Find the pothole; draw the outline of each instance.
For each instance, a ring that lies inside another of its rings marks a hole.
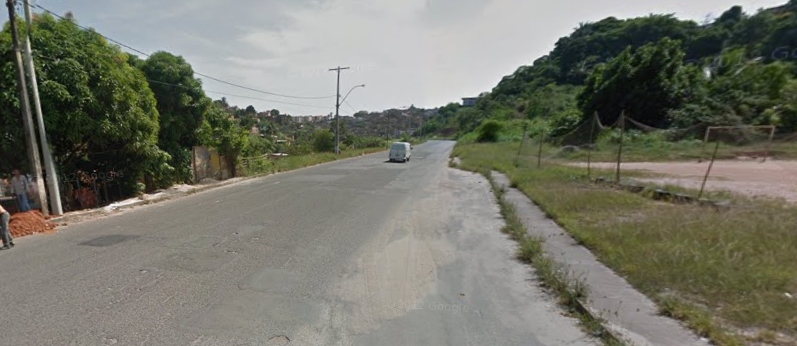
[[[290,341],[289,337],[282,335],[278,335],[280,336],[276,336],[269,339],[266,345],[269,346],[283,346],[287,345]]]

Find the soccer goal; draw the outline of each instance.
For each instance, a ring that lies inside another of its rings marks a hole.
[[[776,126],[766,125],[759,126],[745,125],[738,126],[711,126],[706,129],[700,157],[701,162],[712,154],[707,152],[707,146],[710,141],[720,142],[725,144],[720,155],[726,157],[757,159],[765,162],[771,155],[772,142],[776,131]]]

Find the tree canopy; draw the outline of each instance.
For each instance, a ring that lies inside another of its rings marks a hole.
[[[673,127],[746,124],[777,125],[781,132],[797,131],[790,106],[797,73],[797,1],[792,0],[783,6],[746,13],[740,5],[729,8],[713,21],[700,24],[690,20],[681,20],[670,14],[655,14],[638,18],[620,19],[611,17],[592,23],[581,23],[570,35],[560,38],[550,52],[502,79],[491,91],[480,96],[475,107],[462,107],[457,104],[450,104],[440,108],[436,117],[423,127],[428,130],[442,131],[453,128],[461,135],[473,131],[487,119],[508,121],[523,113],[526,118],[547,123],[550,130],[561,134],[573,129],[581,120],[598,113],[604,122],[613,123],[623,110],[633,119],[658,127]]]
[[[203,123],[209,104],[204,101],[206,97],[200,81],[194,77],[193,68],[181,57],[162,51],[153,54],[145,61],[137,65],[144,73],[148,80],[150,87],[157,101],[157,109],[160,116],[160,130],[158,138],[159,147],[169,153],[171,157],[169,164],[175,168],[172,175],[161,178],[159,185],[167,186],[174,182],[189,182],[192,177],[191,164],[191,148],[199,143],[197,134]]]
[[[128,55],[96,33],[81,29],[71,20],[57,20],[49,15],[41,15],[33,23],[35,53],[42,109],[56,163],[63,172],[124,170],[123,184],[130,190],[134,189],[135,183],[143,174],[170,171],[170,166],[164,165],[168,156],[158,146],[159,117],[154,96],[143,73],[128,65]],[[6,57],[0,65],[0,106],[4,110],[0,115],[0,122],[7,134],[0,140],[3,158],[0,162],[7,171],[7,164],[26,162],[15,71],[12,56],[9,26],[7,23],[0,37],[0,54]]]

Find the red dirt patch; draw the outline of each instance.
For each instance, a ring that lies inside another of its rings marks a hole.
[[[753,196],[763,196],[781,198],[791,202],[797,202],[797,161],[791,161],[769,160],[765,162],[738,160],[724,160],[715,162],[705,189],[718,191],[723,190]],[[665,184],[679,185],[688,188],[699,189],[709,163],[683,162],[630,162],[621,164],[623,169],[649,171],[668,175],[668,177],[639,179],[636,180]],[[594,163],[592,166],[610,169],[614,167],[614,163]]]
[[[12,236],[16,238],[39,233],[50,233],[55,232],[56,225],[51,223],[47,222],[43,214],[37,210],[15,214],[11,216],[9,226]]]

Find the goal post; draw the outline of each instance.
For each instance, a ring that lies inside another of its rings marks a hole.
[[[730,133],[734,131],[742,136],[738,137],[746,139],[752,137],[756,134],[760,135],[760,140],[765,142],[763,153],[763,161],[770,157],[772,144],[776,130],[776,126],[770,125],[740,125],[738,126],[711,126],[707,127],[702,145],[700,160],[705,159],[706,148],[711,138],[712,133]],[[744,143],[748,145],[750,143]]]

